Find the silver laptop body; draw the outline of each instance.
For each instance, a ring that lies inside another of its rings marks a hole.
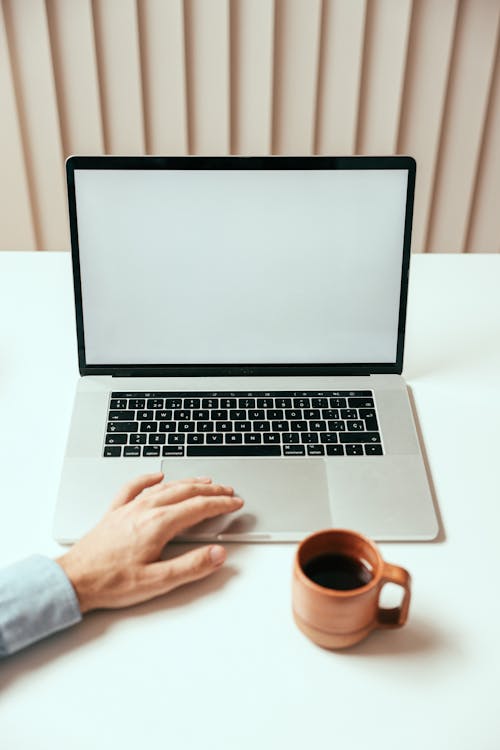
[[[246,501],[240,513],[207,521],[183,533],[182,540],[297,541],[316,529],[333,526],[353,528],[378,540],[431,540],[438,534],[438,525],[402,371],[415,172],[415,161],[408,157],[230,157],[72,157],[66,162],[80,371],[55,516],[54,537],[65,544],[79,538],[96,523],[121,485],[137,475],[162,469],[168,479],[207,475],[234,488]]]

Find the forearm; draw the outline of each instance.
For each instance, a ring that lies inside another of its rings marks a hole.
[[[75,592],[68,578],[62,569],[55,561],[40,555],[34,555],[0,571],[0,658],[5,657],[41,639],[80,621],[82,617]]]

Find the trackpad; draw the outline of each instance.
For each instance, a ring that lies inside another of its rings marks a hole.
[[[167,481],[188,477],[209,476],[216,482],[234,487],[235,493],[244,498],[245,504],[240,512],[205,521],[187,530],[182,535],[182,539],[214,538],[222,534],[222,539],[242,535],[254,540],[265,539],[266,534],[289,534],[297,537],[315,530],[331,526],[331,519],[325,463],[323,459],[266,458],[222,459],[185,459],[169,458],[162,461],[162,470]]]

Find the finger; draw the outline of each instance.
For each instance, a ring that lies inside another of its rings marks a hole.
[[[175,488],[183,485],[196,483],[199,484],[210,484],[213,480],[209,477],[192,477],[190,478],[185,478],[177,480],[171,480],[167,482],[163,482],[156,485],[143,491],[142,496],[150,498],[158,493],[158,491],[162,491],[167,488]]]
[[[178,480],[171,480],[163,483],[163,487],[174,487],[180,484],[199,483],[211,483],[213,478],[206,476],[201,477],[195,477],[185,478]]]
[[[158,473],[143,475],[137,478],[128,483],[123,487],[121,489],[110,505],[110,510],[115,509],[133,500],[140,492],[161,482],[164,476],[162,472],[156,472]]]
[[[192,483],[179,484],[174,487],[170,487],[160,486],[148,495],[148,504],[154,507],[165,505],[173,505],[187,500],[194,497],[205,496],[231,495],[235,492],[232,487],[210,483],[202,483],[190,482]]]
[[[222,566],[226,558],[226,550],[219,545],[212,545],[196,549],[170,560],[158,562],[149,566],[150,578],[151,596],[158,596],[187,583],[204,578]]]
[[[165,530],[170,540],[183,530],[204,520],[210,518],[223,514],[233,512],[240,509],[243,505],[243,501],[240,497],[227,495],[221,495],[210,497],[197,497],[188,499],[184,502],[180,503],[168,508],[168,512],[165,513]]]

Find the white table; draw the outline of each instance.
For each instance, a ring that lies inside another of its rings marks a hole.
[[[175,592],[165,598],[122,612],[93,613],[79,626],[35,646],[0,665],[0,747],[4,750],[86,750],[100,748],[317,748],[429,748],[457,750],[498,750],[500,746],[500,584],[499,397],[500,345],[500,256],[426,256],[412,258],[405,369],[412,391],[446,534],[435,544],[381,544],[384,557],[411,570],[414,582],[409,624],[399,632],[379,632],[349,653],[329,653],[314,646],[295,628],[290,611],[290,576],[294,545],[229,545],[228,563],[216,576]],[[56,556],[61,550],[51,538],[52,517],[77,373],[70,259],[68,254],[0,254],[0,447],[1,483],[0,566],[36,551]]]

